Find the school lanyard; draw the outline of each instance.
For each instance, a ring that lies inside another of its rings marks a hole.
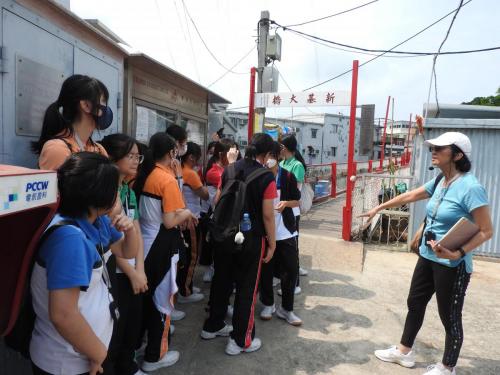
[[[445,197],[445,196],[449,189],[452,183],[458,179],[461,175],[462,174],[456,174],[448,183],[447,187],[445,188],[443,187],[441,191],[441,195],[433,210],[433,212],[431,216],[431,221],[430,226],[431,228],[436,218],[439,207],[443,201]]]

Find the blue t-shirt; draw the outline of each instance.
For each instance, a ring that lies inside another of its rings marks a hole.
[[[67,218],[58,214],[53,218],[50,227],[62,220],[74,220],[79,226],[67,225],[57,229],[49,235],[40,248],[39,253],[40,260],[45,263],[47,275],[47,289],[52,290],[78,287],[85,289],[89,286],[94,266],[102,261],[95,246],[102,244],[105,248],[122,238],[122,233],[112,227],[110,219],[106,216],[100,216],[92,225],[87,219],[75,219]]]
[[[443,189],[444,178],[440,181],[433,195],[433,190],[435,178],[423,185],[426,191],[432,197],[428,202],[426,207],[427,223],[424,232],[429,230],[435,233],[436,240],[440,240],[456,223],[460,218],[464,217],[473,222],[471,212],[475,209],[489,204],[486,191],[476,178],[472,173],[465,173],[451,184],[448,188]],[[472,259],[472,252],[468,252],[464,259],[452,260],[438,258],[430,246],[426,245],[424,238],[420,247],[420,255],[425,258],[449,267],[456,267],[464,260],[466,264],[466,271],[471,274],[473,270]],[[437,204],[439,204],[434,221],[432,219]]]

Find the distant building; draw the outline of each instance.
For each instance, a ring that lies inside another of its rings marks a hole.
[[[292,128],[295,132],[300,146],[300,150],[308,164],[324,164],[333,162],[342,163],[347,162],[348,139],[349,117],[333,114],[312,114],[310,115],[298,115],[291,118],[278,118],[266,117],[266,123],[271,123]],[[228,111],[224,117],[224,134],[232,134],[236,142],[243,146],[247,145],[248,119],[248,113]],[[360,119],[356,118],[356,125],[355,150],[355,161],[366,161],[372,158],[373,150],[371,142],[368,148],[364,146],[364,150],[360,150]]]

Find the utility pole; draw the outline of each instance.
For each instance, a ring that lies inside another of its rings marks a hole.
[[[390,161],[392,164],[393,154],[393,141],[394,133],[393,135],[394,129],[394,96],[392,99],[392,107],[391,122],[391,126],[390,151]]]
[[[258,62],[257,71],[258,75],[257,82],[257,92],[262,94],[263,84],[263,74],[264,68],[267,64],[267,59],[266,54],[267,48],[267,44],[269,32],[269,25],[270,15],[269,11],[261,11],[261,18],[258,24]],[[265,108],[256,108],[255,113],[259,115],[259,122],[262,121],[262,125],[264,124]],[[255,124],[249,124],[249,126],[253,126]],[[250,138],[248,141],[250,142]]]

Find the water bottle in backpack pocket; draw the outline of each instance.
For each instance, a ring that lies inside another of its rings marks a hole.
[[[244,213],[243,218],[240,223],[240,231],[243,232],[248,232],[250,231],[252,227],[250,218],[248,213]]]

